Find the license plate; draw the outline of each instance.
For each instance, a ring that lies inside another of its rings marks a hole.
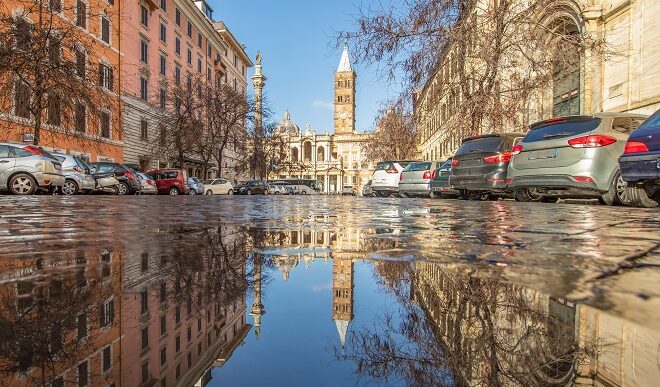
[[[557,157],[558,152],[557,149],[548,149],[550,150],[545,150],[533,151],[529,152],[528,157],[529,160],[546,159],[553,158]]]
[[[462,166],[475,166],[480,164],[481,160],[479,159],[473,159],[471,160],[467,160],[461,161],[459,165]]]

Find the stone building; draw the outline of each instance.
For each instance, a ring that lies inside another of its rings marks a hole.
[[[374,170],[374,163],[366,159],[363,147],[371,134],[357,131],[355,126],[356,90],[356,73],[352,67],[346,45],[342,54],[340,62],[334,78],[334,133],[330,134],[328,130],[319,135],[309,124],[303,132],[291,118],[290,113],[286,112],[283,119],[277,126],[277,134],[281,136],[286,146],[284,159],[276,161],[270,176],[271,180],[282,178],[305,178],[318,180],[322,187],[321,192],[327,194],[340,192],[344,186],[353,186],[359,192],[371,177]]]
[[[575,52],[575,62],[566,70],[556,73],[551,86],[541,92],[539,97],[529,102],[520,114],[524,116],[523,122],[529,123],[559,115],[588,114],[605,111],[610,112],[632,112],[649,114],[660,108],[660,85],[655,81],[660,75],[660,51],[654,43],[660,32],[660,24],[655,22],[660,16],[660,2],[649,0],[634,1],[624,0],[559,0],[552,3],[552,13],[542,18],[547,23],[562,22],[566,33],[582,33],[603,38],[608,50],[587,49],[582,52]],[[435,87],[457,78],[458,69],[454,59],[456,46],[450,44],[439,54],[446,58],[415,96],[416,119],[420,135],[418,151],[422,158],[442,160],[454,154],[465,135],[456,131],[454,122],[465,118],[455,114],[462,100],[461,95],[447,95],[439,100],[433,97]],[[488,133],[491,129],[487,127],[474,129],[480,133]],[[608,55],[603,53],[613,49],[617,55]],[[526,130],[522,127],[510,129]]]

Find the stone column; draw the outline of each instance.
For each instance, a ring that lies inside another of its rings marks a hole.
[[[262,264],[261,259],[261,254],[255,253],[253,262],[254,268],[254,299],[253,304],[250,311],[250,315],[253,319],[253,324],[255,327],[255,336],[258,338],[260,334],[261,316],[265,314],[265,309],[261,301],[261,268]]]
[[[581,114],[590,114],[598,111],[602,111],[603,90],[602,89],[602,73],[603,65],[602,56],[593,52],[589,49],[585,49],[582,66],[583,74],[581,87],[583,93]],[[586,7],[583,16],[585,23],[584,27],[587,34],[597,42],[601,42],[603,38],[602,27],[600,22],[602,15],[602,10],[600,6],[596,5],[591,5]]]
[[[255,95],[255,129],[258,138],[263,134],[263,89],[265,86],[267,78],[262,74],[261,54],[258,52],[256,59],[257,63],[255,67],[255,74],[251,77],[253,84]],[[261,167],[265,169],[265,176],[259,176],[259,178],[265,178],[268,176],[269,160],[263,160],[267,164]]]

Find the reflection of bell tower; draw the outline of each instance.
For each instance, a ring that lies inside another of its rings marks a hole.
[[[349,325],[353,318],[353,276],[354,272],[353,261],[350,259],[341,259],[335,258],[333,261],[333,320],[335,320],[336,325],[342,346],[344,347],[347,332]]]
[[[344,48],[338,68],[335,74],[334,125],[334,134],[352,134],[355,130],[355,89],[356,74],[353,70],[350,61],[348,49],[348,45],[345,44]]]
[[[263,305],[261,302],[261,288],[262,282],[261,273],[262,265],[261,258],[261,254],[255,254],[254,259],[254,299],[253,304],[250,311],[250,315],[253,319],[253,324],[255,327],[255,336],[258,338],[260,334],[261,316],[266,313]]]

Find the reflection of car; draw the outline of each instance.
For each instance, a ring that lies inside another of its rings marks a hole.
[[[511,193],[507,189],[507,169],[512,156],[512,149],[516,142],[524,137],[524,133],[502,133],[500,134],[490,134],[466,138],[452,159],[452,167],[450,176],[451,186],[460,191],[460,196],[464,199],[480,200],[488,198],[497,198]]]
[[[430,185],[433,196],[436,198],[451,196],[455,197],[459,195],[459,192],[451,187],[450,181],[451,167],[452,158],[449,158],[448,160],[441,164],[438,163],[438,165],[435,171],[435,175],[431,181]]]
[[[176,169],[165,169],[161,170],[154,170],[147,173],[154,177],[159,194],[179,195],[181,194],[186,195],[190,193],[190,189],[186,182],[187,180],[184,171]]]
[[[514,155],[509,168],[509,186],[514,189],[516,199],[520,201],[555,201],[559,198],[597,198],[604,204],[623,204],[629,201],[626,196],[626,183],[622,180],[619,170],[618,159],[624,151],[626,141],[633,128],[639,126],[645,116],[621,113],[602,113],[591,116],[574,116],[554,118],[531,125],[530,130],[514,149]]]
[[[269,194],[277,195],[284,194],[286,194],[284,192],[286,191],[285,187],[281,185],[271,184],[268,185]]]
[[[141,191],[142,185],[137,175],[129,168],[119,163],[107,162],[97,162],[89,164],[93,174],[106,174],[113,173],[119,183],[116,189],[116,194],[121,195],[132,194]]]
[[[341,194],[343,196],[356,196],[356,191],[354,187],[346,185],[342,187]]]
[[[62,173],[65,177],[65,182],[59,191],[64,195],[73,195],[82,192],[88,193],[96,189],[96,180],[92,177],[90,169],[85,163],[85,162],[76,156],[57,153],[52,153],[62,164]]]
[[[625,147],[624,153],[619,159],[620,170],[624,181],[628,183],[628,197],[633,205],[640,207],[656,207],[660,202],[660,110],[658,110],[636,130],[632,132]]]
[[[190,194],[194,195],[197,194],[202,195],[205,193],[205,189],[204,185],[201,180],[196,177],[189,177],[187,180],[188,185],[190,189]]]
[[[377,164],[372,180],[371,189],[376,196],[383,197],[387,197],[394,193],[398,193],[400,175],[403,170],[411,161],[384,161]]]
[[[38,189],[52,191],[58,189],[64,185],[65,178],[61,171],[63,166],[54,156],[43,150],[34,146],[28,145],[8,143],[0,143],[0,190],[9,190],[11,194],[24,195],[34,194]]]
[[[157,191],[156,183],[153,177],[147,174],[143,173],[137,173],[138,176],[142,185],[142,189],[141,194],[158,194],[158,189]]]
[[[267,185],[264,181],[260,180],[251,180],[242,184],[234,189],[234,194],[247,195],[261,194],[266,195],[268,194],[268,190]]]
[[[431,188],[430,186],[431,180],[435,175],[438,163],[434,161],[427,161],[423,162],[413,162],[408,164],[403,170],[400,176],[399,189],[400,196],[423,196],[427,197],[431,196]]]
[[[217,179],[209,180],[204,181],[203,183],[205,190],[206,195],[234,195],[233,186],[229,180],[222,178]]]
[[[372,180],[369,180],[364,186],[362,190],[362,196],[366,197],[370,197],[373,196],[373,192],[371,188]]]

